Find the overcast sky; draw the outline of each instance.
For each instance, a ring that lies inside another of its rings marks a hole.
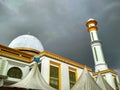
[[[7,45],[16,37],[20,35],[26,34],[30,31],[30,34],[35,36],[41,41],[43,45],[45,50],[49,51],[70,59],[79,63],[84,64],[93,68],[94,68],[94,62],[90,45],[90,38],[89,34],[85,25],[87,21],[89,18],[93,18],[97,20],[98,22],[98,26],[99,30],[98,32],[100,40],[102,40],[103,44],[103,49],[106,60],[107,63],[110,69],[118,70],[120,73],[120,0],[0,0],[0,44]]]

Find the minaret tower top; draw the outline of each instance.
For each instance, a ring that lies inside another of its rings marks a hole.
[[[94,19],[90,18],[87,22],[86,25],[88,28],[88,32],[95,30],[97,31],[98,29],[96,25],[97,25],[97,21]]]

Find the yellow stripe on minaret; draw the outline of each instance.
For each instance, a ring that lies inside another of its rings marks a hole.
[[[88,28],[88,32],[94,31],[98,31],[98,30],[97,26],[93,26]]]

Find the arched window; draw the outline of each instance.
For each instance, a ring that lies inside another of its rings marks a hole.
[[[9,77],[21,79],[22,77],[22,72],[20,68],[16,67],[13,67],[9,69],[7,74]]]

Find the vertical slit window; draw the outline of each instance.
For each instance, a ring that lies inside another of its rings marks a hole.
[[[69,79],[70,83],[69,81],[70,85],[70,88],[72,88],[76,82],[76,70],[71,70],[69,67]]]
[[[94,41],[93,31],[92,33],[91,31],[92,40]]]
[[[56,89],[59,90],[59,66],[54,65],[50,65],[50,86],[51,86]]]
[[[98,58],[96,48],[94,48],[95,55],[97,62],[98,60]]]
[[[41,73],[41,62],[39,65],[39,70]]]

